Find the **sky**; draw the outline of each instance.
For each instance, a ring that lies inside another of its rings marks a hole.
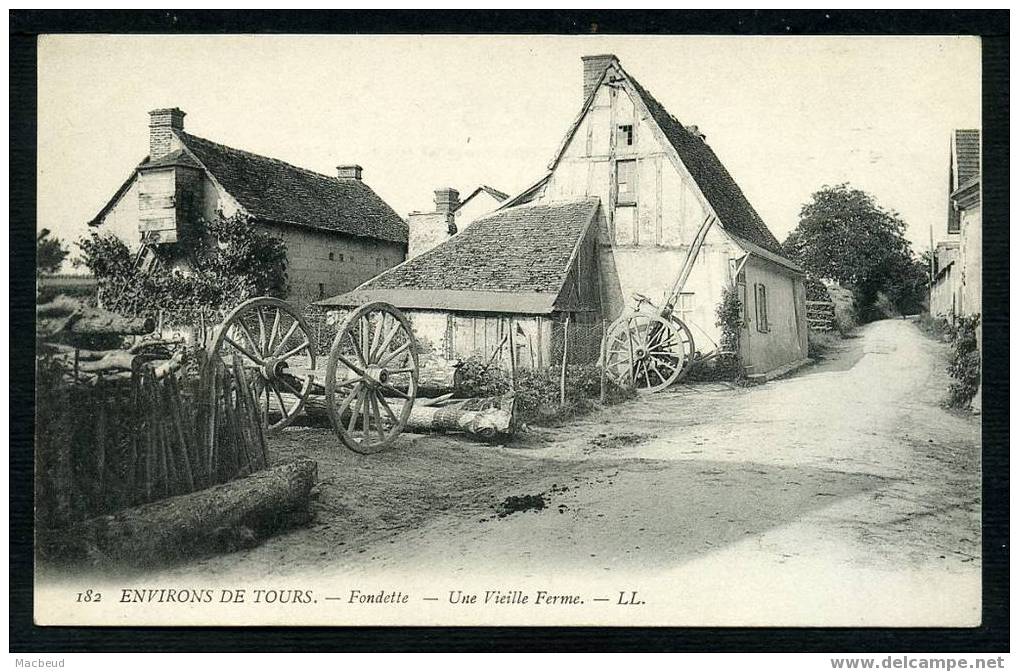
[[[980,127],[980,40],[971,37],[431,36],[62,36],[42,36],[39,47],[38,225],[72,243],[148,152],[148,110],[174,106],[186,111],[186,132],[333,176],[338,164],[357,163],[364,167],[363,179],[401,215],[433,208],[433,189],[452,186],[465,195],[482,183],[513,194],[541,177],[581,106],[581,55],[610,53],[683,124],[696,124],[779,241],[796,226],[800,209],[822,185],[846,182],[871,193],[883,207],[901,213],[916,252],[927,247],[932,225],[936,241],[946,231],[949,142],[951,129]]]

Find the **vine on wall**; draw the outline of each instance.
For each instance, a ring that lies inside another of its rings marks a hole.
[[[136,258],[124,241],[112,234],[94,230],[78,241],[82,261],[96,278],[104,307],[127,314],[136,314],[164,309],[182,312],[230,308],[251,297],[267,295],[283,298],[287,293],[286,242],[261,229],[244,215],[230,217],[220,216],[211,221],[202,220],[183,231],[178,244],[153,248],[158,262],[147,269],[136,263]]]

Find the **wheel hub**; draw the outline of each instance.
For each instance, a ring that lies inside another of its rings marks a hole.
[[[263,378],[269,381],[275,380],[281,376],[283,372],[287,367],[287,364],[285,360],[278,358],[268,358],[261,368],[260,372]]]
[[[387,384],[389,377],[389,373],[386,368],[375,365],[369,365],[365,371],[365,382],[371,386],[374,387]]]

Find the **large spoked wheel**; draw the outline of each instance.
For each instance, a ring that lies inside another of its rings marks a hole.
[[[246,301],[235,308],[217,328],[208,350],[210,363],[220,361],[232,368],[234,360],[240,361],[246,372],[252,372],[255,376],[249,376],[267,433],[275,433],[292,423],[302,409],[313,387],[316,360],[314,340],[310,328],[301,314],[284,301],[269,297],[260,297]]]
[[[409,321],[397,308],[383,301],[360,306],[348,316],[333,342],[327,366],[325,388],[327,410],[335,432],[349,449],[362,454],[374,453],[389,447],[405,428],[417,391],[419,373],[416,346]]]
[[[694,343],[692,335],[687,325],[677,318],[668,319],[654,315],[642,313],[633,313],[621,317],[612,324],[606,337],[604,356],[604,364],[607,375],[621,385],[632,386],[641,392],[657,392],[681,380],[689,370],[694,360]]]

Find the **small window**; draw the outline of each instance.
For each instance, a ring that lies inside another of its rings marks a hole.
[[[757,328],[758,332],[766,333],[770,330],[769,327],[768,317],[767,294],[766,286],[762,284],[755,284]]]
[[[376,258],[375,261],[376,268],[377,270],[381,268],[382,264],[382,259],[380,258]]]
[[[333,252],[329,252],[328,257],[328,258],[330,261],[334,261],[334,256],[335,256]]]
[[[342,253],[340,253],[338,259],[339,262],[344,262],[344,254]]]
[[[636,204],[636,160],[624,160],[616,162],[616,204],[632,206]]]
[[[633,125],[619,125],[617,128],[617,146],[620,147],[633,145]]]
[[[325,287],[323,283],[319,283],[318,286],[318,298],[321,299],[325,298]]]

